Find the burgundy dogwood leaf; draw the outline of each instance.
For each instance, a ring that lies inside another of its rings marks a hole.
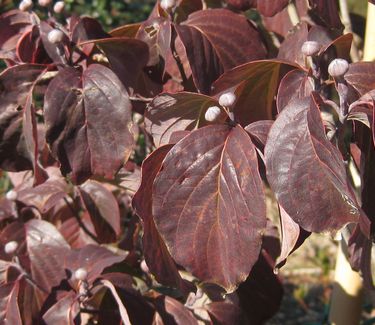
[[[258,167],[256,152],[249,136],[239,125],[233,128],[226,125],[212,125],[193,131],[174,146],[168,153],[154,182],[153,191],[153,212],[155,223],[171,254],[177,263],[181,265],[202,281],[219,285],[229,292],[233,292],[240,282],[244,281],[258,257],[261,244],[261,233],[266,224],[265,211],[265,199]]]
[[[279,113],[291,102],[295,99],[299,99],[304,98],[309,96],[314,89],[313,82],[306,72],[301,70],[292,70],[286,74],[280,83],[277,96],[277,109]]]
[[[156,324],[176,324],[174,325],[185,324],[198,325],[198,322],[190,310],[178,301],[168,296],[159,296],[154,300],[154,304],[156,308],[157,312],[155,319],[156,319]]]
[[[286,7],[289,2],[289,0],[271,0],[267,1],[255,0],[226,0],[227,3],[231,6],[237,9],[242,10],[247,10],[251,8],[255,8],[263,15],[269,17],[273,16],[277,13],[281,11],[284,7]]]
[[[318,20],[319,24],[325,26],[329,28],[335,28],[341,30],[343,27],[339,14],[339,9],[338,4],[336,0],[309,0],[309,4],[311,8],[310,14],[314,19]]]
[[[293,63],[277,60],[263,60],[248,63],[235,68],[222,75],[214,84],[212,88],[212,93],[217,95],[229,90],[233,90],[237,98],[233,109],[236,121],[245,126],[255,121],[262,120],[273,119],[275,114],[274,109],[274,98],[277,92],[280,81],[285,74],[289,71],[300,67]]]
[[[25,225],[26,241],[28,254],[30,261],[31,275],[35,282],[43,289],[48,292],[54,287],[60,284],[61,280],[65,278],[65,272],[62,261],[69,252],[70,248],[66,241],[58,231],[51,223],[41,220],[34,219],[29,221]]]
[[[120,219],[120,213],[117,201],[112,192],[98,182],[90,180],[78,187],[81,197],[86,208],[87,209],[99,239],[103,242],[111,242],[115,241],[121,230]]]
[[[184,92],[174,94],[164,93],[154,98],[145,113],[145,123],[146,129],[152,136],[157,147],[168,143],[173,132],[187,130],[193,130],[205,124],[204,115],[208,107],[213,106],[219,106],[218,102],[214,98],[200,94]]]
[[[164,158],[172,147],[172,145],[166,145],[160,147],[145,159],[142,164],[142,179],[141,184],[138,190],[134,195],[132,203],[138,216],[142,219],[144,231],[143,236],[143,251],[146,263],[151,272],[160,283],[177,287],[185,294],[190,290],[189,284],[181,278],[176,265],[169,252],[155,225],[154,219],[152,213],[152,186],[155,178],[160,168]]]
[[[315,103],[309,98],[295,100],[285,107],[273,125],[269,134],[265,150],[265,155],[268,181],[279,203],[296,223],[308,231],[317,232],[338,230],[349,222],[356,222],[362,213],[348,184],[345,168],[340,151],[331,144],[325,135],[324,128],[320,116],[320,112]]]
[[[31,154],[28,150],[22,125],[23,123],[23,110],[31,90],[35,82],[44,71],[45,67],[41,65],[27,64],[11,67],[3,71],[0,75],[0,164],[2,169],[13,171],[32,169],[32,162]]]
[[[35,187],[31,188],[26,188],[19,191],[17,196],[17,200],[21,202],[27,206],[31,206],[36,208],[42,213],[46,213],[50,209],[54,207],[62,199],[67,195],[68,189],[67,184],[61,179],[48,179],[46,182]]]
[[[141,73],[143,73],[142,69],[145,67],[149,59],[149,54],[147,46],[144,42],[136,39],[123,37],[119,38],[108,38],[92,41],[103,51],[107,57],[112,69],[130,93],[134,92],[136,85]]]
[[[273,121],[271,120],[263,120],[255,122],[254,122],[245,127],[245,129],[249,134],[253,142],[257,147],[259,150],[263,151],[267,140],[268,134],[273,123]]]
[[[350,65],[348,72],[346,73],[344,77],[347,82],[358,91],[361,96],[369,92],[375,88],[375,62],[357,62]]]
[[[2,284],[0,287],[0,322],[6,325],[21,325],[23,324],[19,308],[17,299],[19,294],[19,281],[11,282],[12,283]]]
[[[96,175],[111,178],[120,168],[130,155],[135,141],[131,132],[131,104],[126,90],[115,74],[109,69],[101,65],[93,64],[82,73],[72,68],[65,68],[54,78],[47,88],[44,105],[44,115],[47,129],[46,138],[55,157],[59,159],[63,174],[71,174],[72,180],[76,183],[82,183],[92,175]]]
[[[27,30],[31,29],[32,15],[27,12],[23,12],[18,10],[12,10],[4,13],[0,16],[0,29],[2,32],[0,38],[0,58],[7,59],[16,60],[16,50],[17,44],[20,38]]]
[[[78,269],[82,268],[86,269],[88,274],[87,279],[90,283],[97,279],[101,274],[105,268],[120,262],[124,260],[125,256],[118,255],[103,247],[95,245],[87,245],[80,249],[75,250],[71,250],[68,254],[65,255],[65,260],[64,267],[72,272],[72,274]],[[71,280],[76,281],[74,278]]]
[[[209,304],[205,307],[209,314],[211,318],[213,325],[224,325],[239,324],[241,317],[241,311],[240,307],[234,304],[225,302],[219,302],[213,302]]]
[[[263,43],[257,30],[244,16],[237,14],[225,9],[214,9],[209,11],[205,10],[195,12],[189,16],[188,20],[179,25],[175,25],[176,30],[184,45],[193,75],[194,82],[198,90],[203,93],[209,93],[212,82],[216,80],[223,72],[235,67],[246,62],[264,58],[266,53]]]
[[[281,206],[279,206],[280,215],[281,233],[282,233],[281,240],[281,251],[276,261],[276,267],[278,268],[285,264],[287,258],[295,249],[299,247],[310,234],[310,233],[304,230],[296,223],[292,219]]]
[[[68,293],[55,304],[50,308],[47,311],[43,316],[43,320],[48,324],[65,325],[75,325],[74,319],[79,313],[80,306],[78,301],[76,298],[76,294],[72,291]]]

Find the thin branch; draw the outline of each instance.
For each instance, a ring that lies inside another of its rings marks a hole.
[[[80,217],[77,212],[71,204],[67,199],[68,198],[64,198],[65,203],[66,203],[79,225],[87,235],[97,243],[99,243],[99,242],[95,235],[91,233],[91,232],[82,221]]]
[[[139,102],[143,102],[148,103],[152,101],[153,99],[154,98],[149,98],[141,96],[142,95],[136,94],[138,95],[132,96],[129,97],[131,101]]]

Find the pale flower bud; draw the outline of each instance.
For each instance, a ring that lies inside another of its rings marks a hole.
[[[205,117],[206,121],[210,122],[214,122],[215,121],[220,117],[221,113],[221,109],[217,106],[212,106],[208,108],[205,114]]]
[[[232,92],[226,92],[228,93],[223,93],[219,98],[219,104],[222,106],[229,107],[233,105],[236,99],[236,97],[234,93]]]
[[[7,243],[6,243],[4,247],[4,249],[5,253],[9,255],[13,255],[16,251],[18,247],[18,243],[15,241],[11,241]]]
[[[59,43],[63,40],[64,36],[64,34],[61,30],[57,29],[52,29],[48,34],[48,41],[53,44],[55,44]]]
[[[344,76],[346,72],[347,72],[349,68],[349,64],[346,60],[337,58],[339,59],[335,59],[332,61],[331,62],[328,67],[328,73],[334,78],[338,78]]]
[[[38,4],[43,7],[48,7],[52,2],[52,0],[38,0]]]
[[[87,270],[84,268],[80,268],[76,270],[74,274],[75,279],[82,281],[83,281],[87,280],[88,274]]]
[[[160,5],[163,10],[168,11],[169,11],[176,6],[176,0],[161,0]]]
[[[307,41],[305,42],[304,42],[301,48],[302,53],[306,56],[313,56],[318,54],[321,48],[321,47],[318,42],[314,41]]]
[[[18,195],[16,191],[12,190],[11,190],[7,192],[6,195],[6,199],[11,200],[9,201],[14,201],[16,200]]]
[[[24,11],[28,11],[33,7],[33,3],[32,0],[23,0],[19,5],[19,10]]]
[[[57,2],[56,2],[53,8],[54,12],[58,14],[62,13],[64,11],[65,5],[64,1],[59,1]]]

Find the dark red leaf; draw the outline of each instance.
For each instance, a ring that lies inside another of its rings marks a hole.
[[[249,134],[255,145],[262,151],[263,151],[267,140],[268,134],[273,123],[273,121],[271,120],[262,120],[250,124],[250,125],[246,126],[245,129]]]
[[[51,223],[41,220],[34,219],[25,224],[26,240],[28,254],[30,259],[31,269],[31,276],[36,283],[47,292],[48,292],[54,287],[60,284],[61,280],[66,276],[62,262],[71,249],[63,237]]]
[[[18,192],[17,200],[21,202],[27,206],[31,206],[37,208],[41,213],[45,213],[59,203],[59,201],[67,195],[68,189],[67,184],[61,179],[49,179],[44,183],[33,188],[27,188],[22,190]]]
[[[77,44],[90,40],[95,40],[103,38],[108,38],[109,36],[103,29],[100,23],[96,20],[92,18],[88,17],[83,17],[79,19],[72,32],[72,41]],[[83,51],[86,55],[90,55],[94,47],[94,44],[87,44],[82,46]]]
[[[313,81],[312,80],[305,71],[299,70],[292,70],[286,74],[280,83],[277,96],[277,109],[280,113],[289,103],[295,99],[299,99],[304,98],[309,96],[314,89]]]
[[[265,199],[258,167],[256,152],[250,138],[240,126],[232,128],[225,125],[212,125],[193,131],[174,146],[167,155],[155,180],[153,190],[153,213],[157,227],[173,258],[181,265],[202,281],[219,285],[229,292],[234,291],[238,284],[245,280],[258,256],[261,244],[261,233],[266,224],[265,213]]]
[[[140,40],[147,44],[149,51],[148,62],[146,62],[148,66],[152,66],[158,64],[161,58],[165,61],[167,60],[167,56],[171,46],[171,39],[172,35],[171,26],[171,22],[164,18],[156,17],[158,18],[151,18],[144,22],[140,27],[137,33],[136,37]]]
[[[37,81],[35,81],[28,94],[25,105],[24,109],[23,120],[23,131],[26,145],[28,152],[33,164],[34,176],[34,184],[37,185],[42,183],[49,177],[39,162],[39,148],[38,135],[37,120],[35,110],[33,103],[33,95],[34,87]]]
[[[19,281],[15,281],[17,282],[4,284],[0,286],[0,322],[5,325],[22,325],[23,323],[21,317],[17,299],[19,294]]]
[[[179,0],[178,3],[177,7],[174,13],[174,20],[179,23],[186,20],[190,14],[191,14],[196,11],[203,9],[202,2],[201,0]]]
[[[131,133],[131,104],[126,90],[114,73],[109,69],[100,65],[94,64],[82,73],[72,68],[65,68],[55,77],[49,85],[45,96],[44,113],[47,129],[46,137],[51,146],[52,152],[60,161],[63,174],[71,173],[72,180],[77,183],[82,183],[93,174],[111,178],[128,158],[131,154],[134,143],[133,135]]]
[[[71,291],[50,308],[43,316],[43,320],[48,324],[61,325],[75,325],[74,318],[78,315],[80,307],[79,308],[79,303],[76,298],[76,294]]]
[[[91,283],[97,279],[101,274],[105,268],[120,262],[124,260],[125,256],[118,255],[103,247],[98,246],[94,245],[89,245],[77,250],[72,250],[69,254],[65,255],[65,260],[64,267],[69,270],[74,274],[75,271],[80,268],[85,268],[88,273],[88,277],[87,280]],[[60,258],[60,263],[62,261]],[[71,279],[74,281],[76,279]]]
[[[82,228],[75,218],[72,215],[70,218],[63,222],[59,228],[59,230],[69,244],[73,248],[81,248],[89,244],[97,244]],[[81,220],[87,230],[88,229],[91,233],[91,234],[95,234],[95,230],[93,225],[87,213],[81,216]]]
[[[16,60],[16,45],[23,33],[30,29],[31,29],[31,24],[32,16],[27,12],[22,12],[18,10],[13,10],[3,13],[0,17],[0,30],[2,31],[0,35],[0,58]]]
[[[205,306],[210,316],[213,325],[225,325],[240,324],[241,309],[237,306],[235,304],[223,302],[213,302]]]
[[[278,268],[285,264],[287,258],[293,251],[299,247],[310,234],[310,233],[304,230],[296,223],[292,219],[281,206],[279,206],[280,214],[281,234],[282,232],[281,241],[281,251],[276,261],[276,267]]]
[[[142,220],[144,229],[143,240],[143,251],[147,265],[151,272],[156,278],[156,280],[163,284],[178,287],[185,295],[190,289],[188,283],[182,279],[178,271],[176,264],[170,255],[167,248],[156,227],[152,213],[152,186],[157,173],[159,171],[164,158],[172,147],[172,144],[160,147],[156,150],[143,161],[142,168],[142,181],[138,190],[134,195],[132,203],[137,214]]]
[[[155,299],[154,303],[156,308],[156,309],[162,320],[162,324],[167,325],[183,325],[185,324],[198,325],[197,319],[195,318],[190,310],[178,301],[168,296],[160,296]]]
[[[267,16],[273,16],[287,6],[289,2],[289,0],[272,0],[266,1],[258,0],[257,3],[257,8],[262,15]]]
[[[350,64],[349,70],[344,77],[346,81],[358,91],[361,96],[369,92],[375,88],[375,62],[358,62],[356,63]]]
[[[267,177],[279,203],[296,223],[308,231],[317,232],[338,230],[347,223],[358,221],[361,211],[347,182],[346,170],[339,150],[331,144],[325,135],[324,128],[320,116],[320,112],[315,103],[309,98],[304,98],[290,103],[280,114],[271,128],[265,150]]]
[[[207,123],[204,119],[204,115],[208,107],[213,106],[219,106],[218,102],[214,99],[208,96],[194,93],[183,92],[175,94],[164,93],[154,98],[145,113],[145,123],[146,129],[152,136],[157,147],[168,143],[173,132],[187,130],[193,130]],[[224,121],[226,116],[222,116]]]
[[[292,31],[289,32],[285,40],[281,44],[279,50],[278,57],[279,59],[297,63],[302,66],[306,65],[305,64],[305,57],[302,52],[301,49],[304,42],[307,41],[308,33],[308,27],[307,23],[302,23],[295,26]]]
[[[312,12],[310,14],[314,18],[318,20],[319,24],[323,25],[329,28],[344,29],[339,15],[339,11],[338,2],[335,0],[309,0],[309,4]]]
[[[300,67],[293,63],[277,60],[265,60],[252,62],[242,65],[227,72],[218,79],[213,86],[213,94],[219,94],[231,89],[235,92],[237,99],[234,108],[235,119],[242,125],[245,126],[253,122],[260,120],[272,120],[275,114],[273,110],[274,106],[274,98],[276,95],[280,81],[285,74],[289,71]]]
[[[80,194],[94,226],[99,239],[102,239],[101,242],[114,242],[121,231],[120,220],[120,213],[117,201],[112,192],[98,182],[89,180],[79,187]]]
[[[15,66],[4,70],[0,75],[0,165],[2,169],[13,171],[32,169],[31,157],[28,151],[22,128],[22,112],[34,83],[43,72],[45,67],[41,65],[25,64]]]
[[[141,73],[143,73],[143,69],[146,65],[149,59],[149,55],[147,45],[143,42],[139,40],[130,38],[120,37],[122,38],[109,38],[93,41],[97,46],[103,50],[108,59],[112,69],[125,86],[129,93],[133,93]]]
[[[180,25],[175,27],[179,36],[184,44],[192,72],[194,81],[198,90],[203,93],[209,93],[212,82],[216,80],[222,73],[243,63],[264,58],[266,54],[264,46],[257,30],[244,16],[237,14],[225,9],[214,9],[209,11],[205,10],[195,12],[190,15],[187,21]]]

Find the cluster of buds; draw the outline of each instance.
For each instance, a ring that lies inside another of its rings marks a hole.
[[[33,5],[33,1],[31,0],[22,0],[20,4],[19,5],[19,10],[24,11],[29,11],[32,9]],[[58,14],[62,13],[64,11],[65,5],[64,1],[59,1],[55,3],[53,7],[54,12]],[[38,0],[38,4],[39,6],[48,8],[49,7],[52,5],[52,0]]]
[[[223,108],[229,108],[233,106],[236,100],[236,95],[232,92],[227,92],[222,94],[221,94],[218,101],[220,106],[222,106],[223,107],[216,106],[212,106],[207,109],[205,113],[205,120],[208,122],[214,122],[219,120],[225,113]]]

